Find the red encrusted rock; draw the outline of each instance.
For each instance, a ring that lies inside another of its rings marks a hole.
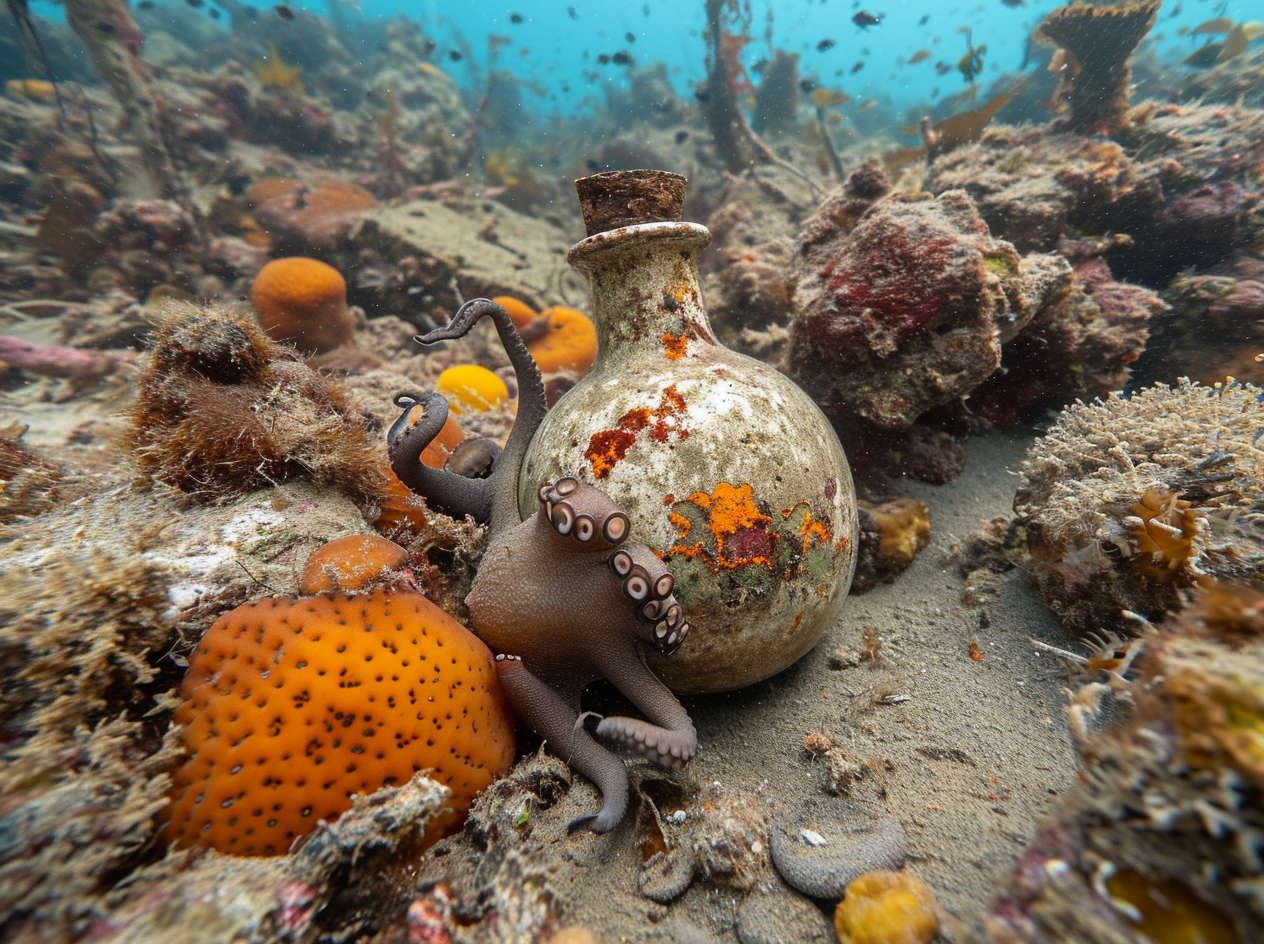
[[[1168,311],[1168,306],[1157,295],[1144,287],[1115,281],[1107,263],[1098,256],[1076,265],[1071,290],[1055,305],[1048,306],[1022,334],[1004,347],[1001,368],[971,393],[966,403],[971,411],[996,425],[1007,425],[1017,420],[1026,408],[1045,401],[1064,402],[1074,398],[1092,399],[1123,388],[1130,377],[1129,367],[1145,350],[1151,319]]]
[[[796,265],[795,315],[786,369],[831,416],[857,416],[875,426],[890,429],[906,428],[927,410],[966,395],[1001,365],[1001,347],[1048,304],[1064,296],[1070,279],[1070,265],[1053,254],[1021,257],[1011,244],[992,237],[965,192],[950,191],[941,195],[895,193],[877,200],[853,226],[822,227],[822,215],[833,205],[828,201],[806,226]]]

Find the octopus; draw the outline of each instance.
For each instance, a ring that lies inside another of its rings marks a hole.
[[[527,448],[547,409],[542,376],[506,310],[485,298],[462,305],[450,323],[415,339],[424,344],[464,337],[481,317],[492,317],[518,379],[519,411],[503,450],[479,445],[480,460],[464,470],[477,476],[423,466],[418,457],[447,421],[448,404],[440,393],[397,395],[394,403],[403,411],[388,432],[388,450],[394,473],[433,509],[457,517],[468,515],[488,528],[488,544],[466,600],[472,629],[494,651],[499,678],[520,719],[547,743],[548,748],[593,782],[603,794],[601,811],[572,820],[568,828],[605,832],[617,827],[627,810],[629,786],[623,759],[597,739],[632,749],[661,766],[680,770],[693,758],[697,747],[695,727],[677,698],[645,665],[643,646],[670,656],[685,641],[690,627],[674,594],[674,576],[650,548],[631,539],[631,522],[605,492],[570,475],[539,484],[537,511],[523,522],[518,509],[518,484]],[[579,701],[586,686],[601,678],[608,679],[645,717],[612,716],[600,720],[593,736],[582,724]]]

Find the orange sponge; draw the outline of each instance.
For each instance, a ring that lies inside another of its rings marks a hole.
[[[562,306],[553,306],[542,310],[540,320],[545,327],[540,335],[529,340],[528,347],[542,372],[549,373],[566,370],[584,374],[593,366],[597,352],[597,336],[595,327],[589,318],[575,309]]]
[[[538,313],[524,302],[509,296],[497,296],[491,300],[504,308],[519,331],[538,317]]]
[[[380,584],[398,574],[408,564],[408,552],[393,541],[374,535],[350,535],[327,542],[312,553],[305,563],[299,582],[299,590],[304,596],[325,592],[340,591],[350,593],[363,590],[374,584]]]
[[[257,311],[259,323],[273,341],[291,342],[304,353],[325,353],[350,341],[355,322],[347,306],[345,280],[336,269],[318,260],[305,257],[287,257],[269,262],[258,274],[252,290],[252,301]]]
[[[463,816],[474,796],[511,765],[514,747],[511,715],[487,647],[422,595],[379,590],[363,596],[323,595],[305,599],[275,597],[244,605],[219,618],[192,653],[175,719],[189,755],[174,773],[165,837],[179,846],[200,845],[239,855],[280,855],[321,820],[332,820],[351,807],[351,796],[406,782],[419,770],[433,770],[432,777],[452,789],[451,807]]]

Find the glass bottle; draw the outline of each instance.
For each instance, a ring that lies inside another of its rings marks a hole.
[[[570,249],[567,260],[590,279],[599,353],[594,368],[549,411],[529,447],[519,482],[519,504],[524,517],[535,510],[540,482],[571,474],[606,491],[631,518],[634,538],[653,548],[670,567],[692,631],[686,643],[669,658],[647,652],[651,667],[674,690],[693,692],[721,691],[750,684],[786,668],[809,650],[836,620],[854,572],[857,518],[852,481],[843,450],[828,420],[800,388],[771,366],[726,348],[716,340],[703,305],[697,259],[711,237],[705,226],[680,221],[685,178],[656,170],[605,173],[576,181],[590,236]]]

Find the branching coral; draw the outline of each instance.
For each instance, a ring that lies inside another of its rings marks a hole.
[[[1031,569],[1049,606],[1076,632],[1132,630],[1121,613],[1126,609],[1154,618],[1183,605],[1182,593],[1202,574],[1264,583],[1264,546],[1255,528],[1264,500],[1260,472],[1264,457],[1257,440],[1264,423],[1264,390],[1236,382],[1207,387],[1185,382],[1173,388],[1159,385],[1135,393],[1071,407],[1031,449],[1024,464],[1014,507],[1027,538]]]

